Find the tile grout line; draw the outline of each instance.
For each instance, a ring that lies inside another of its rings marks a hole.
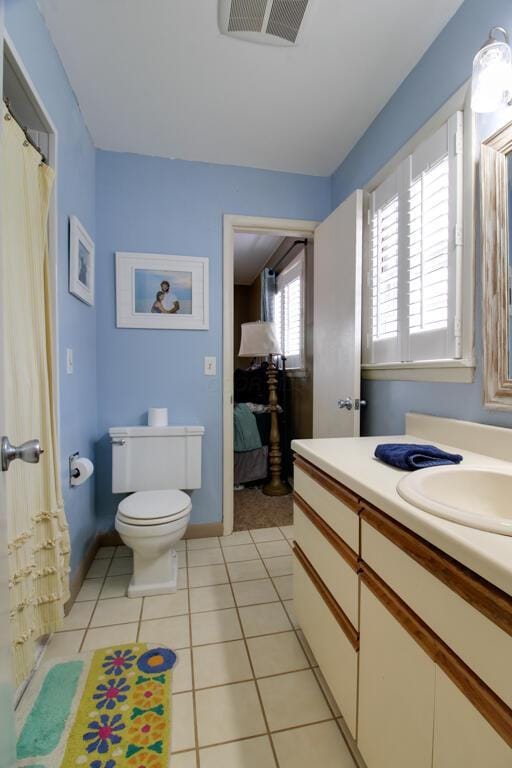
[[[346,738],[345,734],[338,721],[339,718],[343,719],[343,714],[337,715],[332,705],[321,684],[315,671],[317,668],[321,672],[318,663],[314,668],[312,665],[309,656],[308,650],[310,651],[313,658],[314,657],[308,643],[307,649],[304,645],[299,634],[299,629],[303,633],[300,627],[293,627],[294,631],[308,662],[310,668],[313,673],[329,709],[333,716],[336,725],[347,748],[356,763],[353,753],[353,749]],[[292,556],[293,558],[293,549],[292,545],[295,541],[295,539],[290,540],[285,537],[289,544]],[[275,585],[264,561],[263,560],[265,569],[266,569],[275,587]],[[281,599],[284,609],[287,614],[286,607],[284,604],[284,600]],[[322,674],[322,679],[327,683]],[[307,642],[305,635],[303,639]],[[278,590],[276,589],[280,598]],[[292,573],[292,579],[293,577],[293,571]],[[334,697],[332,697],[334,701]]]
[[[222,555],[225,562],[225,567],[228,575],[229,583],[242,636],[242,638],[249,663],[251,669],[256,690],[263,718],[271,748],[275,762],[276,768],[280,768],[280,764],[278,758],[276,749],[273,741],[271,732],[261,693],[255,673],[254,667],[249,648],[246,635],[240,615],[239,607],[237,604],[232,582],[228,567],[228,564],[224,557],[224,552],[221,546]],[[259,560],[263,560],[262,559],[258,549]],[[251,536],[249,531],[249,536]]]
[[[235,744],[241,741],[248,741],[265,737],[265,736],[273,734],[278,734],[322,724],[333,722],[333,717],[313,721],[309,723],[290,726],[283,728],[279,728],[269,734],[263,733],[247,736],[238,737],[235,739],[230,739],[206,745],[201,749],[209,749],[213,747],[221,746],[229,744]],[[194,751],[193,749],[186,748],[173,753],[174,754],[185,754]]]
[[[196,705],[196,691],[237,684],[241,682],[254,682],[267,731],[265,735],[269,737],[274,757],[278,765],[277,756],[259,687],[242,622],[241,621],[239,608],[260,605],[280,603],[290,623],[291,628],[303,651],[308,669],[313,672],[316,681],[327,704],[328,709],[332,716],[312,723],[301,724],[275,730],[276,733],[292,730],[334,720],[345,744],[346,740],[338,721],[338,716],[334,711],[315,671],[318,668],[313,666],[299,635],[300,628],[294,626],[290,619],[285,604],[285,600],[278,591],[273,577],[270,573],[263,557],[260,552],[249,529],[248,533],[258,551],[258,557],[252,560],[232,561],[227,561],[225,557],[224,548],[219,544],[223,562],[209,565],[224,565],[228,580],[222,584],[204,585],[196,588],[223,586],[229,585],[242,634],[242,638],[246,651],[253,677],[242,681],[236,681],[232,683],[225,683],[221,686],[217,685],[196,689],[193,657],[192,632],[191,589],[188,569],[202,566],[190,566],[188,562],[188,549],[184,549],[185,555],[185,565],[187,580],[188,614],[190,639],[189,648],[191,668],[191,683],[192,687],[190,691],[180,691],[180,693],[192,692],[193,708],[195,748],[180,750],[179,753],[195,751],[198,768],[200,764],[200,749],[198,735],[198,729]],[[232,581],[228,566],[232,563],[243,562],[257,562],[259,559],[262,563],[266,574],[278,596],[277,600],[267,601],[263,603],[250,603],[245,606],[239,606],[236,600],[233,585],[238,583],[242,584],[248,581],[264,581],[266,578],[247,579],[236,582]],[[80,652],[82,649],[93,617],[99,602],[115,598],[100,598],[109,574],[110,568],[115,558],[116,548],[113,553],[109,558],[99,558],[108,562],[108,566],[103,577],[99,577],[102,582],[88,623],[86,628],[78,628],[84,630],[84,636],[80,644]],[[141,602],[139,617],[137,624],[136,642],[139,642],[139,637],[142,621],[145,597]],[[258,737],[253,735],[207,745],[209,747],[250,739]],[[290,670],[272,675],[262,675],[262,679],[282,676],[289,673],[303,671],[300,668],[296,670]],[[274,539],[270,541],[286,541],[292,555],[291,541],[280,531],[284,539]],[[277,632],[266,633],[262,636],[270,636],[287,633],[291,630],[281,630]],[[220,608],[213,608],[206,611],[198,611],[194,613],[200,614],[220,610]],[[127,624],[136,622],[122,622],[114,625],[104,625],[98,628]],[[292,574],[278,574],[274,577],[292,576]],[[198,647],[220,644],[216,643],[205,643]],[[278,555],[274,557],[282,557],[287,555]],[[221,644],[229,641],[220,641]],[[113,574],[117,576],[125,574]],[[73,630],[61,630],[64,632]]]
[[[144,604],[146,597],[142,597],[140,609],[139,613],[139,617],[137,623],[137,627],[135,639],[135,642],[138,643],[140,642],[140,633],[141,629],[142,619],[144,608]]]
[[[221,687],[228,687],[236,685],[240,683],[250,682],[256,679],[270,679],[284,676],[290,674],[307,670],[309,667],[300,667],[295,669],[291,669],[285,672],[274,673],[272,674],[260,675],[258,678],[248,677],[238,680],[222,683],[217,683],[203,686],[195,688],[198,691],[209,690]],[[241,638],[237,640],[229,641],[225,641],[225,643],[218,643],[221,644],[236,642],[240,642]],[[178,692],[180,693],[191,692],[193,688]],[[194,648],[204,648],[209,646],[202,645],[204,646],[194,646]],[[189,650],[184,648],[178,650]]]
[[[121,622],[114,625],[103,625],[99,627],[92,627],[91,622],[99,602],[106,599],[115,599],[113,598],[101,598],[102,591],[108,578],[112,578],[109,575],[110,568],[115,558],[117,546],[114,546],[114,551],[109,558],[98,558],[102,561],[108,561],[108,566],[103,577],[97,577],[102,579],[102,583],[97,597],[94,601],[95,604],[86,627],[79,627],[77,631],[84,630],[84,635],[80,643],[78,653],[83,652],[83,645],[87,636],[88,630],[97,628],[99,629],[111,626],[116,626],[135,622]],[[74,631],[70,629],[68,630],[60,630],[64,632]],[[126,575],[124,574],[113,574],[115,576]],[[88,580],[87,575],[83,583]],[[73,607],[77,603],[76,599]],[[121,560],[125,558],[117,558]],[[87,601],[79,601],[83,603]]]
[[[113,552],[108,563],[108,566],[103,577],[101,587],[95,600],[95,604],[91,613],[89,620],[85,629],[83,637],[79,646],[78,653],[82,653],[84,643],[86,639],[90,626],[91,622],[99,601],[101,593],[103,589],[112,563],[114,559],[115,554],[117,547],[115,547]],[[87,579],[87,573],[85,578],[84,583]],[[107,560],[109,558],[102,558],[103,560]]]
[[[315,669],[319,669],[318,664],[314,667],[311,662],[310,656],[302,642],[299,634],[299,630],[302,631],[300,627],[295,627],[290,619],[283,600],[280,595],[264,561],[263,562],[265,569],[278,596],[282,606],[289,620],[299,644],[303,651],[310,670],[313,674],[327,705],[328,709],[331,713],[334,720],[339,730],[341,731],[337,722],[337,716],[316,674]],[[290,548],[290,553],[293,557],[293,549],[288,538],[286,540]],[[346,741],[342,732],[343,740]],[[293,595],[291,599],[293,600]]]
[[[185,553],[185,565],[187,581],[188,616],[189,632],[189,645],[190,663],[192,704],[194,725],[194,750],[195,754],[196,768],[200,768],[200,762],[199,739],[197,714],[196,695],[195,676],[192,631],[192,622],[190,586],[188,558],[188,548],[186,544]],[[171,759],[172,757],[172,747],[171,749]],[[172,743],[172,735],[171,737],[171,745]]]

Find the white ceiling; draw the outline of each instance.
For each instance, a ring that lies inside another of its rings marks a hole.
[[[234,254],[234,284],[239,285],[251,285],[266,265],[273,254],[285,238],[273,235],[245,233],[235,233]]]
[[[217,24],[217,0],[38,0],[97,147],[105,149],[320,175],[331,175],[462,2],[460,0],[311,0],[295,47],[262,46],[220,35]]]

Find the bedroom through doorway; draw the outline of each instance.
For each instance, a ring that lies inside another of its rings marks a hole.
[[[313,376],[313,240],[311,234],[300,235],[267,231],[243,231],[233,233],[233,358],[232,362],[233,392],[233,531],[292,526],[293,521],[293,458],[290,445],[293,438],[312,438]]]

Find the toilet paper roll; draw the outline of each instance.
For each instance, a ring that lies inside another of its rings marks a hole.
[[[83,457],[76,457],[71,462],[70,468],[71,472],[71,479],[70,481],[72,486],[77,486],[82,484],[87,481],[94,471],[94,465],[90,459]]]
[[[148,408],[148,425],[154,427],[159,427],[168,426],[168,408]]]

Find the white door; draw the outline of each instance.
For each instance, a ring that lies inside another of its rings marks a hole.
[[[10,768],[15,765],[15,739],[13,706],[14,702],[10,647],[9,622],[8,577],[7,550],[7,512],[5,502],[5,473],[0,471],[0,628],[0,682],[0,765]],[[0,310],[0,436],[5,434],[4,427],[4,381],[5,369],[3,355],[3,314]],[[3,62],[3,2],[0,0],[0,97],[2,88],[3,76],[2,68]],[[2,269],[1,236],[0,239],[0,286],[2,286]],[[0,175],[1,171],[1,125],[0,127]],[[2,224],[0,217],[0,234]]]
[[[313,372],[313,437],[340,437],[359,436],[360,430],[361,304],[362,253],[363,235],[363,193],[358,189],[315,229],[314,246],[314,359]]]

